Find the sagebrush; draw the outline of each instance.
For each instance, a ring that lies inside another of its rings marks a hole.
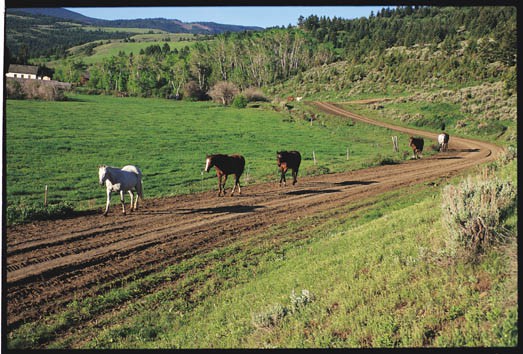
[[[468,259],[474,259],[491,246],[501,242],[508,236],[508,231],[505,226],[505,221],[517,204],[517,188],[509,181],[500,179],[494,176],[489,176],[487,172],[484,176],[469,177],[456,186],[448,185],[443,189],[442,218],[443,225],[448,232],[446,243],[451,254],[457,256],[464,256]]]

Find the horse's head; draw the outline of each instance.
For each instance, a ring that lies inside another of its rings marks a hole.
[[[277,151],[276,155],[277,157],[277,165],[280,166],[283,158],[283,155],[281,151]]]
[[[205,172],[209,172],[210,169],[214,164],[213,160],[212,155],[207,155],[206,158]]]
[[[100,166],[99,167],[99,184],[102,185],[104,184],[108,177],[108,175],[107,166],[103,165],[102,165]]]

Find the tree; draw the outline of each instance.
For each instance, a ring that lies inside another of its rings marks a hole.
[[[238,86],[230,82],[222,81],[217,83],[209,90],[208,95],[216,102],[222,103],[224,105],[228,105],[232,102],[234,98],[239,92]]]

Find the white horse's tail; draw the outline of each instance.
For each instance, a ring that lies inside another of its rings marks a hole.
[[[127,165],[121,168],[123,169],[120,170],[131,172],[137,174],[140,178],[141,180],[142,174],[142,173],[140,169],[136,166],[132,165]]]

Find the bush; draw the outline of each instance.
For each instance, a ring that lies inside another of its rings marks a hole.
[[[6,210],[7,223],[10,224],[23,223],[38,220],[45,220],[56,219],[71,215],[74,209],[71,204],[65,203],[51,204],[46,207],[42,205],[37,205],[36,203],[31,205],[26,205],[8,206]]]
[[[39,99],[51,101],[61,101],[65,100],[64,90],[69,88],[69,84],[60,83],[53,81],[47,81],[27,79],[16,79],[8,78],[6,81],[7,98],[18,99]]]
[[[14,99],[21,99],[25,98],[25,94],[22,87],[21,83],[17,80],[12,79],[8,78],[6,81],[6,90],[7,98]]]
[[[267,328],[276,326],[288,313],[288,309],[280,304],[276,304],[267,308],[263,311],[252,315],[252,322],[256,327],[263,328]]]
[[[195,101],[197,101],[203,98],[204,94],[195,81],[191,80],[184,85],[183,90],[183,96],[184,100]]]
[[[300,311],[315,300],[316,296],[307,289],[303,289],[300,295],[296,294],[293,289],[290,298],[290,306],[284,306],[280,304],[275,304],[268,307],[264,310],[258,313],[252,314],[252,321],[253,325],[259,328],[269,328],[278,325],[287,315],[296,313]]]
[[[243,93],[249,102],[253,102],[258,101],[267,102],[269,101],[265,96],[263,92],[258,88],[253,87],[249,87],[243,91]]]
[[[238,108],[245,108],[247,105],[248,101],[247,99],[244,95],[240,94],[235,97],[234,98],[232,102],[232,106]]]
[[[442,218],[443,226],[447,229],[448,233],[446,240],[446,245],[451,255],[465,258],[467,260],[474,260],[492,245],[498,244],[506,238],[507,232],[505,221],[512,212],[516,205],[517,191],[514,185],[508,181],[503,181],[493,176],[473,179],[469,177],[457,186],[449,185],[443,189]]]
[[[224,105],[230,105],[234,98],[239,92],[238,87],[233,83],[225,81],[221,81],[217,83],[209,90],[208,95],[216,102],[221,103]]]

